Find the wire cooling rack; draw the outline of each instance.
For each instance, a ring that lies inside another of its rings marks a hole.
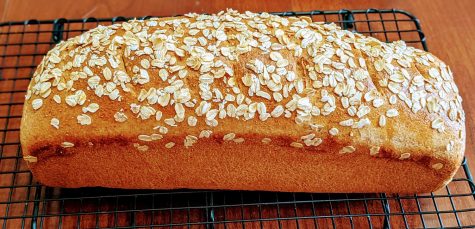
[[[79,34],[100,24],[107,25],[127,20],[124,16],[110,19],[61,19],[45,21],[32,20],[20,22],[8,22],[0,24],[0,224],[1,228],[130,228],[153,227],[205,228],[406,228],[475,227],[475,186],[466,161],[452,182],[446,187],[434,193],[415,195],[363,194],[325,194],[178,190],[172,191],[132,190],[121,190],[98,188],[64,189],[45,187],[35,181],[22,159],[19,138],[19,128],[25,91],[36,66],[47,51],[57,42]],[[292,12],[275,13],[284,16],[307,16],[317,21],[335,22],[346,29],[373,36],[385,41],[405,40],[409,45],[427,50],[425,39],[418,20],[409,13],[399,10],[350,10],[330,11]]]

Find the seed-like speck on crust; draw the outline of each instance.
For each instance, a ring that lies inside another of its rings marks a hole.
[[[138,138],[139,140],[144,141],[152,141],[152,138],[148,135],[139,135]]]
[[[453,150],[455,146],[455,142],[452,140],[450,140],[448,144],[446,146],[446,151],[449,152]]]
[[[81,114],[77,116],[77,122],[81,125],[91,125],[92,121],[91,117],[85,114]]]
[[[184,144],[185,148],[188,148],[192,146],[198,141],[198,137],[197,137],[193,135],[187,135],[184,140]]]
[[[67,148],[74,147],[74,144],[70,142],[62,142],[61,145],[63,148]]]
[[[154,130],[159,130],[157,131],[161,134],[167,134],[168,132],[168,128],[164,126],[158,126],[154,127]]]
[[[189,116],[187,120],[189,126],[196,126],[198,120],[197,118],[193,116]]]
[[[435,119],[434,119],[431,124],[431,127],[435,129],[439,129],[443,128],[443,120],[439,118]]]
[[[173,142],[169,142],[165,144],[165,147],[169,149],[175,146],[175,143]]]
[[[34,99],[32,102],[32,108],[35,110],[37,110],[41,108],[43,104],[43,100],[38,98],[39,99]]]
[[[356,148],[353,146],[346,146],[342,148],[339,152],[341,154],[352,153],[356,151]]]
[[[162,117],[163,113],[161,111],[157,111],[155,115],[155,117],[156,121],[160,121]]]
[[[410,158],[411,154],[409,153],[404,153],[400,155],[399,159],[402,160]]]
[[[289,145],[292,147],[297,148],[302,148],[305,146],[301,143],[295,142],[293,142]]]
[[[54,95],[53,98],[54,101],[59,104],[61,103],[61,97],[58,95]]]
[[[60,122],[59,119],[55,118],[52,118],[50,122],[51,126],[52,126],[57,129],[59,129]]]
[[[127,115],[126,117],[125,113],[118,111],[120,112],[116,112],[114,115],[114,117],[115,121],[120,122],[125,122],[127,119]]]
[[[370,155],[373,156],[377,155],[379,153],[380,147],[378,146],[372,146],[370,149]]]
[[[85,113],[88,112],[95,113],[98,109],[99,111],[99,105],[96,103],[92,103],[90,104],[86,107],[83,108],[83,112]]]
[[[150,146],[144,145],[140,145],[136,147],[137,149],[138,150],[142,152],[144,152],[148,151],[149,147]]]
[[[391,105],[392,105],[396,104],[397,100],[397,96],[395,95],[391,95],[389,100]]]
[[[310,124],[310,128],[315,131],[320,132],[321,130],[324,126],[319,124]]]
[[[379,121],[378,123],[380,127],[382,127],[386,125],[386,117],[384,114],[380,116]]]
[[[232,140],[236,143],[243,143],[245,141],[244,138],[236,138]]]
[[[341,121],[339,124],[342,126],[348,126],[346,127],[351,126],[354,124],[354,120],[352,119],[346,119],[348,120]]]
[[[394,117],[398,116],[399,113],[398,112],[396,109],[390,109],[386,112],[386,116],[391,118]]]
[[[229,141],[234,139],[236,135],[235,133],[229,133],[225,135],[224,134],[223,139],[225,141]]]
[[[267,144],[271,143],[271,139],[269,138],[263,138],[261,141],[262,143]]]
[[[431,167],[436,170],[439,170],[443,168],[443,164],[441,163],[436,163],[431,166]]]
[[[202,130],[199,135],[199,138],[209,138],[211,136],[212,132],[211,130]]]
[[[154,141],[159,140],[163,138],[163,135],[154,133],[155,134],[151,134],[150,137],[152,141]]]
[[[333,136],[336,136],[339,132],[340,131],[336,128],[332,128],[329,130],[329,134]]]
[[[38,160],[38,158],[34,156],[28,155],[24,156],[23,155],[23,159],[28,162],[31,163],[36,163]]]

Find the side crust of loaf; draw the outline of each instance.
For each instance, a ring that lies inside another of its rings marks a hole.
[[[350,144],[346,139],[328,138],[316,149],[295,148],[288,145],[290,140],[288,136],[274,136],[271,143],[265,144],[261,141],[262,137],[256,134],[240,135],[245,139],[246,144],[223,140],[224,133],[213,133],[210,138],[200,139],[193,147],[187,148],[177,140],[185,139],[186,136],[167,136],[159,142],[149,143],[146,151],[137,150],[134,134],[115,135],[105,138],[89,137],[93,131],[82,132],[84,139],[65,137],[55,141],[37,142],[29,151],[36,161],[27,163],[38,181],[48,186],[76,188],[97,186],[115,188],[140,189],[174,189],[178,188],[201,189],[286,191],[293,192],[354,192],[421,193],[434,191],[446,185],[460,166],[460,160],[446,157],[425,156],[420,146],[405,150],[412,153],[413,160],[401,160],[399,154],[391,146],[381,149],[377,155],[369,155],[370,150],[365,142],[356,145],[356,152],[343,154],[336,152],[340,147]],[[70,148],[61,147],[61,143],[66,140],[80,143]],[[430,166],[439,163],[445,164],[444,168],[436,170]],[[173,148],[166,148],[163,142],[177,142]]]
[[[180,17],[132,21],[107,27],[101,26],[62,43],[51,50],[38,67],[29,86],[24,106],[20,136],[24,157],[37,180],[48,186],[73,187],[98,186],[120,188],[172,189],[183,188],[309,192],[388,192],[413,193],[434,191],[450,181],[460,166],[465,148],[465,120],[461,98],[449,67],[429,53],[406,46],[403,42],[384,43],[372,38],[342,30],[335,25],[313,22],[305,18],[284,18],[267,14],[239,13],[232,10],[215,15],[192,14]]]
[[[224,142],[220,139],[213,139],[198,142],[192,149],[186,149],[182,146],[173,149],[157,146],[156,151],[144,153],[137,150],[123,139],[110,141],[89,146],[76,147],[59,155],[45,153],[31,168],[37,180],[50,186],[75,188],[79,187],[94,186],[135,189],[174,189],[178,188],[236,190],[259,190],[297,192],[357,192],[420,193],[434,191],[450,181],[450,175],[443,177],[433,169],[413,161],[402,161],[397,159],[381,158],[377,160],[369,157],[361,150],[352,154],[336,155],[330,153],[309,151],[303,149],[297,150],[291,148],[272,145],[248,144],[238,145],[233,142]],[[49,148],[45,151],[52,152]]]

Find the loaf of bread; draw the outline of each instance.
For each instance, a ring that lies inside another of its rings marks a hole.
[[[21,127],[21,140],[24,158],[38,181],[48,186],[69,187],[96,186],[133,189],[215,189],[308,192],[363,192],[416,193],[433,191],[447,184],[460,166],[465,148],[465,120],[460,97],[449,67],[429,53],[408,46],[403,42],[385,43],[373,38],[343,30],[334,24],[314,22],[304,17],[286,17],[229,10],[212,15],[188,14],[184,16],[131,21],[109,26],[100,26],[57,45],[46,55],[34,74],[27,92]]]

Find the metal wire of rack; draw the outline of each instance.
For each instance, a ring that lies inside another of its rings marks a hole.
[[[19,128],[25,91],[36,66],[44,55],[55,43],[79,34],[100,24],[107,25],[127,20],[124,16],[107,19],[62,19],[42,21],[34,20],[0,23],[0,224],[2,228],[113,228],[169,227],[202,228],[387,228],[438,228],[442,227],[465,228],[475,227],[475,184],[465,160],[454,180],[446,187],[434,193],[417,195],[379,194],[328,194],[185,190],[162,191],[150,190],[122,190],[98,188],[64,189],[45,187],[35,181],[22,159],[19,138]],[[317,21],[334,22],[346,29],[373,36],[385,41],[403,40],[411,46],[427,50],[425,37],[417,18],[404,10],[362,10],[319,11],[303,12],[286,12],[274,13],[283,16],[307,16]]]

